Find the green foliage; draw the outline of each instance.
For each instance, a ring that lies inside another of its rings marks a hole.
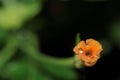
[[[75,70],[74,70],[70,68],[68,68],[61,66],[49,64],[44,64],[44,66],[43,66],[46,71],[52,75],[54,75],[54,76],[59,78],[59,80],[63,79],[68,80],[76,80],[77,78],[77,76]]]
[[[2,0],[3,5],[0,9],[0,43],[1,43],[5,42],[0,51],[0,76],[6,79],[11,80],[54,80],[58,79],[73,80],[77,80],[78,78],[76,71],[74,69],[74,57],[66,58],[57,58],[45,55],[39,48],[39,43],[36,35],[32,30],[28,29],[29,26],[25,28],[21,28],[25,21],[32,19],[35,16],[41,11],[42,7],[42,0]],[[22,57],[20,56],[16,59],[13,58],[19,53],[16,51],[20,51],[20,55],[22,55]],[[80,40],[78,36],[80,35],[78,33],[77,40],[77,41],[81,41]]]
[[[51,76],[55,76],[59,78],[69,79],[67,80],[72,79],[73,79],[73,80],[77,78],[77,76],[74,70],[71,68],[72,66],[73,64],[73,59],[75,58],[64,59],[60,59],[54,58],[47,56],[43,55],[45,54],[38,53],[40,52],[36,49],[38,48],[32,47],[35,46],[33,42],[34,41],[37,39],[34,39],[33,41],[33,37],[31,39],[29,36],[29,38],[25,44],[24,43],[21,49],[26,53],[27,53],[27,55],[31,57],[35,60],[36,60],[42,64],[43,65],[39,65],[42,66],[45,71],[46,72],[48,72]],[[34,35],[30,35],[32,36]],[[70,66],[71,66],[70,68],[69,66]]]
[[[0,41],[2,41],[6,40],[7,35],[8,37],[8,32],[5,30],[1,28],[0,29]]]
[[[29,71],[28,76],[28,80],[51,80],[51,78],[49,76],[42,72],[42,69],[38,68],[40,69],[38,70],[37,66],[36,66],[32,64],[33,65],[29,64],[29,65],[28,69],[29,67],[28,73]]]
[[[113,24],[112,25],[110,28],[109,33],[110,37],[113,42],[114,43],[118,45],[119,47],[120,45],[120,21],[118,21]]]
[[[4,76],[6,76],[11,80],[27,80],[28,73],[27,70],[28,69],[27,66],[28,64],[24,61],[13,61],[15,62],[10,62],[10,63],[6,65],[5,70],[6,71],[3,71]]]
[[[38,47],[37,43],[38,43],[36,36],[31,32],[29,31],[25,31],[24,36],[21,32],[15,35],[11,35],[8,40],[8,42],[4,49],[3,50],[0,56],[0,69],[1,69],[0,73],[5,73],[2,76],[6,77],[12,80],[52,80],[56,77],[57,78],[66,79],[64,80],[74,79],[72,80],[77,79],[77,75],[73,68],[73,64],[74,58],[62,59],[51,57],[40,53],[42,52],[38,51]],[[20,49],[23,53],[25,55],[24,58],[26,57],[26,59],[15,61],[9,62],[6,66],[6,64],[12,57],[17,49]],[[39,67],[38,65],[39,63]]]
[[[21,60],[12,62],[10,62],[10,63],[5,66],[7,67],[4,67],[4,69],[1,74],[3,75],[1,76],[6,76],[11,80],[51,80],[49,78],[44,75],[40,72],[38,72],[37,68],[34,67],[34,65],[30,64],[28,60],[26,59]]]
[[[8,42],[7,40],[6,45],[0,53],[0,68],[2,68],[5,63],[9,61],[12,56],[13,56],[15,52],[17,47],[18,47],[19,43],[19,41],[13,34],[10,38],[9,36]]]
[[[39,0],[37,0],[32,2],[28,4],[24,4],[23,2],[18,2],[15,0],[10,1],[12,0],[4,0],[2,1],[3,5],[3,6],[0,10],[0,26],[5,29],[9,29],[7,30],[12,29],[17,29],[22,26],[25,21],[33,17],[39,12],[41,11],[42,5],[42,0],[37,1]]]
[[[75,40],[76,44],[80,42],[81,38],[80,40],[80,33],[77,33],[76,38],[76,42]]]

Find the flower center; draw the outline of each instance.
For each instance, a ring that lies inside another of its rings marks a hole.
[[[87,56],[91,56],[92,55],[91,51],[88,51],[84,54]]]

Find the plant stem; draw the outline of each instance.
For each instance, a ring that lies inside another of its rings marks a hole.
[[[19,42],[17,38],[15,37],[17,36],[10,36],[7,41],[6,44],[6,45],[0,53],[0,68],[2,68],[3,67],[5,63],[7,63],[14,54],[18,45]]]
[[[74,57],[68,58],[64,58],[60,59],[62,58],[57,58],[49,56],[46,55],[38,50],[38,46],[35,44],[38,42],[36,37],[32,32],[28,32],[27,34],[26,32],[27,36],[26,34],[27,40],[22,40],[21,43],[21,47],[20,47],[22,51],[28,55],[29,56],[33,58],[43,64],[45,63],[49,63],[51,64],[58,65],[68,67],[74,67],[73,63],[74,65]]]
[[[35,47],[29,46],[27,47],[23,47],[22,50],[29,56],[30,56],[41,63],[45,64],[43,63],[49,63],[55,65],[63,66],[68,67],[73,67],[74,59],[75,58],[65,58],[61,59],[52,57],[45,55],[42,53],[41,53],[36,49],[33,48]]]

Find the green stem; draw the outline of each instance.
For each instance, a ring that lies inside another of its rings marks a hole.
[[[79,43],[81,39],[80,38],[80,33],[77,33],[76,38],[75,44],[78,44]]]
[[[30,56],[41,63],[45,64],[43,63],[49,63],[55,65],[63,66],[68,67],[73,67],[74,60],[73,56],[72,58],[67,58],[61,59],[48,56],[41,53],[36,49],[33,47],[29,45],[30,46],[24,47],[22,47],[22,50],[29,56]]]
[[[28,55],[29,56],[30,56],[41,63],[44,63],[42,64],[47,63],[48,63],[56,65],[64,66],[69,67],[73,67],[74,65],[73,66],[74,62],[74,57],[68,58],[64,58],[60,59],[62,58],[57,58],[49,56],[46,55],[38,50],[38,46],[35,44],[38,42],[36,37],[33,33],[32,35],[30,31],[27,35],[28,38],[26,38],[28,39],[23,41],[25,42],[21,41],[21,47],[20,47],[22,51]]]
[[[10,39],[9,37],[5,47],[3,49],[0,53],[0,68],[4,66],[4,64],[6,64],[14,54],[18,45],[19,41],[18,43],[18,39],[14,36],[10,36]]]
[[[41,71],[37,65],[36,61],[30,58],[32,57],[29,57],[28,59],[28,76],[27,80],[50,80],[50,77],[49,79],[48,75],[43,74],[42,71],[42,69]]]

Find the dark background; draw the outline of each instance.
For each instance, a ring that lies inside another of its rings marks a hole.
[[[101,39],[102,38],[106,38],[110,40],[108,33],[108,31],[110,24],[111,23],[115,22],[118,18],[120,14],[119,5],[117,2],[113,1],[93,1],[95,2],[89,1],[82,1],[72,0],[68,1],[52,0],[47,1],[49,2],[44,3],[43,9],[41,14],[38,15],[39,19],[42,15],[45,19],[45,27],[42,28],[41,31],[38,31],[39,38],[41,39],[41,45],[40,43],[43,52],[49,55],[57,57],[69,57],[74,55],[73,51],[72,50],[74,46],[75,42],[75,37],[77,33],[80,33],[80,36],[82,40],[88,39],[89,38],[93,38],[97,40]],[[116,44],[112,44],[112,49],[109,55],[102,57],[95,66],[88,68],[87,66],[84,71],[78,70],[77,70],[79,74],[83,73],[85,76],[85,80],[120,80],[119,78],[120,72],[119,64],[120,58],[120,51]]]

